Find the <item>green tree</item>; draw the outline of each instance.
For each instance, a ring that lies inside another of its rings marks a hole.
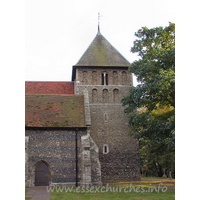
[[[135,74],[139,83],[137,86],[132,88],[128,96],[123,98],[122,101],[123,105],[126,106],[125,111],[128,115],[129,119],[129,123],[132,128],[130,135],[138,136],[140,144],[141,164],[143,166],[147,163],[151,162],[154,167],[157,176],[162,176],[163,168],[173,170],[174,166],[165,162],[169,155],[174,158],[175,142],[175,24],[170,22],[168,27],[158,27],[150,29],[143,27],[135,33],[136,39],[131,50],[134,53],[138,53],[140,59],[133,62],[129,69],[130,72]]]

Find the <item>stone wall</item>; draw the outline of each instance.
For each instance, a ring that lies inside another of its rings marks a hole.
[[[25,187],[28,187],[29,183],[28,185],[28,159],[29,161],[28,156],[28,149],[29,137],[26,136],[25,139]]]
[[[29,137],[28,148],[28,175],[27,186],[34,186],[35,176],[35,164],[39,161],[44,161],[49,164],[50,176],[50,185],[54,183],[68,183],[75,184],[76,180],[76,169],[75,138],[76,132],[75,128],[69,129],[56,129],[50,128],[46,129],[42,128],[26,128],[25,134]],[[81,179],[81,136],[88,134],[86,128],[79,128],[77,132],[78,160],[78,183]]]
[[[83,94],[87,90],[89,101],[91,120],[91,127],[90,134],[99,149],[99,157],[101,165],[101,173],[103,182],[123,180],[140,180],[139,146],[138,141],[128,135],[130,130],[127,117],[124,113],[124,108],[121,103],[121,98],[128,95],[129,91],[132,87],[132,75],[127,72],[128,68],[110,67],[106,68],[96,67],[80,67],[76,69],[76,85],[75,94]]]
[[[133,85],[132,80],[132,74],[128,73],[128,67],[106,67],[108,68],[102,67],[76,67],[76,80],[78,83],[76,82],[76,86],[81,85],[102,85],[102,74],[106,73],[108,77],[108,85],[122,85],[131,86]]]
[[[132,137],[128,135],[130,130],[128,126],[128,121],[127,117],[124,113],[124,108],[120,104],[116,105],[111,104],[105,105],[91,105],[91,116],[92,122],[91,131],[91,135],[94,140],[99,148],[99,158],[101,163],[102,173],[102,181],[117,180],[139,180],[140,173],[139,156],[139,148],[138,141]],[[106,144],[108,153],[103,150]],[[106,122],[105,119],[105,114],[106,116]]]

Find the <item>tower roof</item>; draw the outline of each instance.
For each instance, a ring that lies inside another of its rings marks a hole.
[[[113,66],[118,67],[126,67],[130,66],[130,63],[113,47],[104,37],[100,32],[99,26],[98,28],[98,32],[96,36],[90,45],[81,58],[75,66],[99,66],[103,67],[105,66],[109,67]]]

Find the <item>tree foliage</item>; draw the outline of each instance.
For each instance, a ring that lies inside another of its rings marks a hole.
[[[159,158],[161,156],[173,154],[175,147],[175,24],[170,22],[168,27],[158,27],[150,29],[143,27],[135,33],[136,39],[131,50],[134,53],[138,53],[140,59],[133,62],[129,69],[130,72],[135,74],[139,83],[137,86],[132,88],[128,96],[122,99],[123,106],[126,106],[125,111],[129,117],[129,123],[132,128],[131,135],[137,135],[139,139],[141,148],[140,154],[145,153],[144,149],[148,149],[148,153],[154,154],[154,158]],[[147,160],[147,156],[143,158]]]

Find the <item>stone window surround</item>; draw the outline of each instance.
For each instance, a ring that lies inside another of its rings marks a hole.
[[[108,121],[108,117],[107,113],[104,113],[104,117],[103,115],[104,119],[105,120],[103,121],[107,123]]]
[[[108,73],[105,71],[103,71],[102,74],[102,85],[108,85]]]
[[[108,144],[104,144],[103,147],[103,154],[108,154],[109,153],[109,149]],[[107,148],[105,148],[105,147],[106,147]],[[105,150],[106,149],[106,152]]]

